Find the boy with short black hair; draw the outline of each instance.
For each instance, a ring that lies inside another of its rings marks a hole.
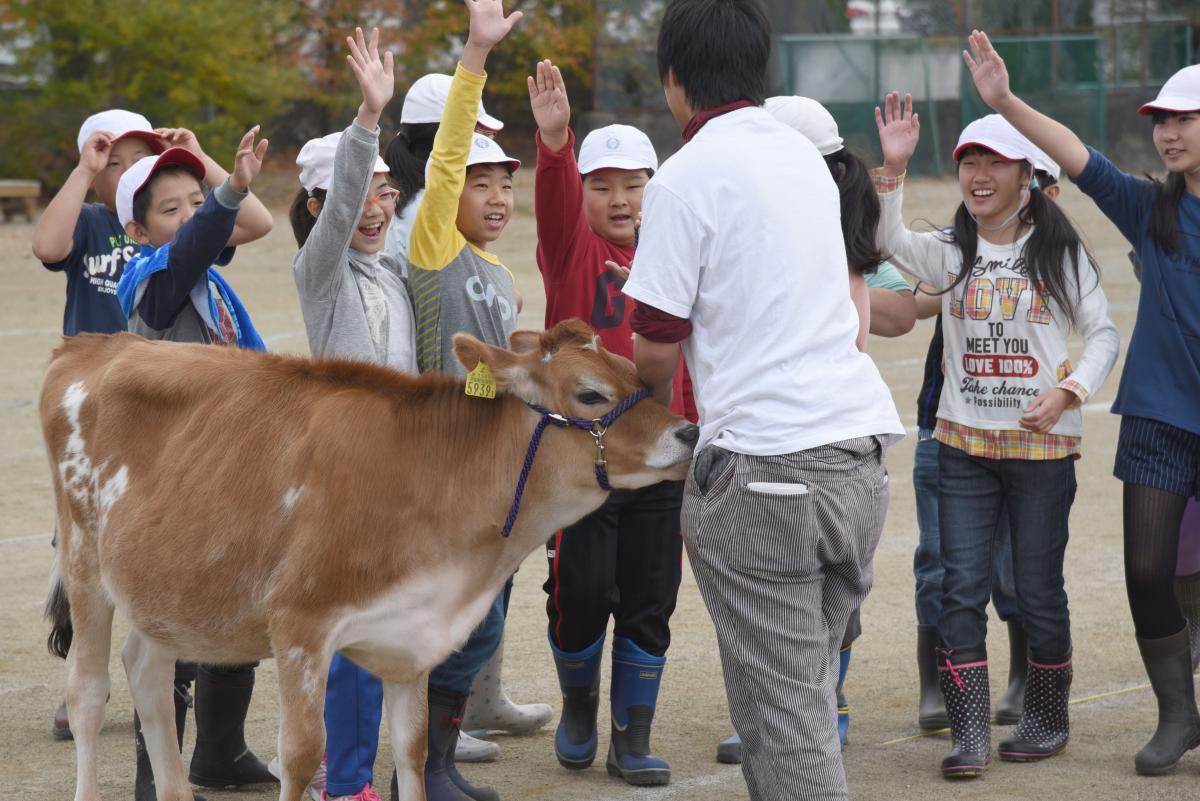
[[[670,637],[669,620],[675,608],[681,573],[682,543],[678,531],[683,482],[671,481],[635,491],[614,491],[602,507],[559,533],[546,545],[550,571],[546,583],[549,637],[565,705],[555,739],[556,758],[568,770],[590,767],[596,752],[600,669],[609,617],[614,619],[611,698],[612,728],[607,765],[610,773],[638,786],[668,784],[670,765],[650,753],[649,736]],[[609,351],[632,359],[633,353],[629,316],[634,302],[621,294],[624,278],[605,264],[627,265],[632,261],[644,187],[659,167],[653,146],[644,132],[627,125],[611,125],[591,132],[585,139],[576,162],[568,96],[559,69],[546,59],[528,80],[532,111],[538,124],[535,210],[538,236],[537,261],[547,290],[546,328],[573,317],[586,320]],[[677,385],[674,411],[683,415],[683,392]]]
[[[888,493],[882,454],[889,438],[904,433],[891,398],[872,360],[854,346],[860,322],[851,299],[846,263],[837,188],[817,148],[763,109],[771,33],[765,12],[757,0],[672,0],[665,12],[658,44],[658,63],[669,106],[687,142],[658,172],[645,189],[644,224],[626,293],[638,301],[633,320],[635,359],[642,379],[666,399],[681,343],[696,386],[701,435],[683,499],[682,519],[689,560],[717,631],[731,715],[743,743],[743,770],[752,800],[848,798],[836,727],[837,653],[850,615],[867,595]]]
[[[230,286],[211,265],[227,265],[233,258],[233,248],[228,246],[242,201],[249,197],[249,184],[260,171],[268,140],[254,144],[257,125],[244,135],[237,152],[234,172],[206,198],[203,183],[206,171],[202,160],[185,148],[175,147],[137,162],[122,176],[116,192],[117,215],[128,236],[143,247],[141,253],[130,264],[118,286],[118,296],[129,319],[129,330],[147,338],[199,343],[219,343],[264,350],[264,346],[248,315]]]

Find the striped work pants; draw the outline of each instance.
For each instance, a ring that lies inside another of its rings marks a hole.
[[[743,771],[752,801],[788,801],[848,798],[836,727],[837,653],[849,618],[864,600],[872,582],[873,554],[883,527],[888,487],[881,439],[866,436],[786,455],[757,457],[723,452],[697,453],[685,487],[682,522],[690,563],[717,633],[731,717],[743,744]],[[698,480],[698,465],[714,465]]]

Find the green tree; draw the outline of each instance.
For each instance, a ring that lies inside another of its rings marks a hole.
[[[221,162],[229,160],[242,133],[252,124],[264,123],[264,135],[271,137],[265,123],[281,114],[302,89],[295,57],[275,46],[296,24],[297,4],[280,0],[260,0],[249,7],[243,0],[155,0],[13,0],[0,10],[0,45],[16,59],[7,76],[15,88],[5,92],[0,110],[5,121],[0,132],[0,169],[7,175],[34,175],[54,187],[77,159],[75,140],[81,120],[100,109],[123,107],[143,113],[155,126],[192,128],[207,151]]]

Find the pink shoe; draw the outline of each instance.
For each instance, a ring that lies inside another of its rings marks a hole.
[[[362,790],[355,794],[346,796],[329,796],[322,790],[322,797],[323,801],[382,801],[379,795],[375,792],[370,784],[366,784]]]

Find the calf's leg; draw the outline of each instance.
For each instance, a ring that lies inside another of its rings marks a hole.
[[[154,778],[157,801],[193,801],[194,797],[184,769],[178,746],[173,683],[175,671],[175,653],[133,628],[126,640],[122,654],[122,658]]]
[[[426,758],[427,700],[426,694],[427,678],[423,673],[416,682],[401,683],[384,681],[384,696],[387,709],[389,732],[394,753],[396,788],[395,798],[399,801],[425,801],[424,782],[424,766]]]
[[[76,801],[100,801],[97,768],[97,744],[110,688],[108,665],[111,647],[113,607],[96,580],[68,587],[74,636],[68,655],[67,705],[76,747]]]
[[[322,716],[327,677],[331,656],[318,648],[275,643],[280,697],[280,725],[278,750],[282,774],[280,801],[300,801],[307,785],[320,764],[325,744],[325,734]]]

